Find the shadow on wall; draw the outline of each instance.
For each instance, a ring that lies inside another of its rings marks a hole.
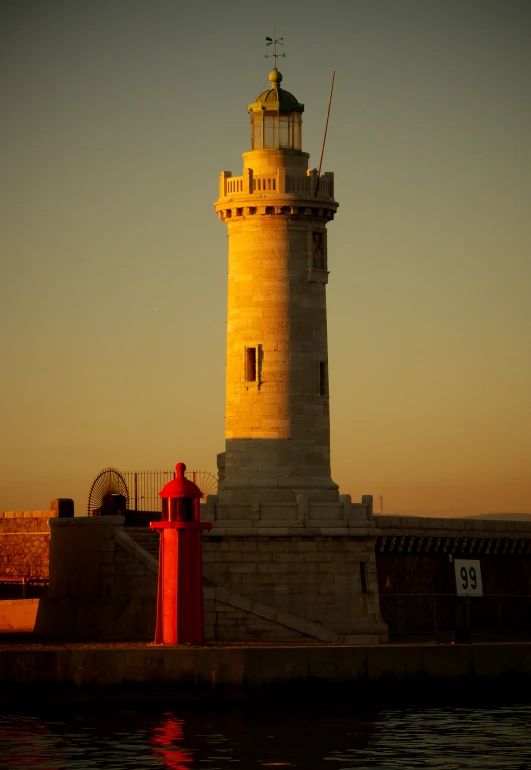
[[[48,596],[40,600],[35,626],[35,633],[58,638],[85,639],[95,638],[154,639],[158,565],[157,560],[145,551],[124,530],[124,516],[102,517],[81,517],[51,521],[50,554],[50,582]]]

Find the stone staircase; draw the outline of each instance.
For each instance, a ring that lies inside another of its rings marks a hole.
[[[124,527],[124,532],[130,536],[136,543],[158,561],[159,555],[159,533],[144,527]]]

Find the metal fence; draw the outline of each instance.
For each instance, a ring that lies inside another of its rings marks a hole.
[[[458,629],[481,632],[494,631],[531,631],[531,595],[486,594],[480,597],[464,597],[453,594],[380,594],[380,607],[383,620],[388,624],[390,633],[398,635],[409,634],[428,634],[451,633]]]
[[[147,471],[119,471],[126,483],[129,497],[128,506],[130,510],[161,512],[161,499],[158,494],[168,482],[175,478],[175,470],[149,470]],[[186,477],[198,485],[205,497],[209,494],[215,494],[217,489],[217,478],[208,471],[186,470]]]
[[[10,565],[9,574],[0,574],[0,600],[10,599],[29,598],[38,598],[46,594],[49,581],[47,578],[30,576],[30,569],[25,565]]]

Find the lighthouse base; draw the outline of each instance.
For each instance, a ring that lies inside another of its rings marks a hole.
[[[298,450],[295,442],[284,440],[227,440],[227,451],[218,455],[218,494],[220,505],[231,506],[254,505],[257,494],[262,503],[295,505],[301,493],[314,503],[339,503],[339,487],[330,477],[329,458],[324,458],[329,462],[323,462],[324,451],[303,452],[303,448]]]
[[[387,639],[387,628],[380,615],[375,553],[376,531],[372,514],[372,496],[365,496],[360,503],[352,503],[350,495],[341,495],[336,502],[313,501],[301,492],[294,503],[264,501],[258,493],[250,504],[223,504],[218,496],[209,496],[201,514],[202,520],[212,522],[212,529],[203,536],[203,558],[205,585],[217,587],[214,608],[205,611],[205,630],[207,640],[309,641],[313,639],[353,643],[360,641],[375,643]]]

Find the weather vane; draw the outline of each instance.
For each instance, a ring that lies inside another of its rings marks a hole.
[[[276,25],[274,25],[274,38],[266,37],[266,46],[274,45],[274,50],[273,54],[268,55],[267,53],[264,58],[274,58],[275,62],[275,69],[277,69],[277,58],[286,57],[286,53],[277,54],[277,45],[283,45],[283,37],[276,39]]]

